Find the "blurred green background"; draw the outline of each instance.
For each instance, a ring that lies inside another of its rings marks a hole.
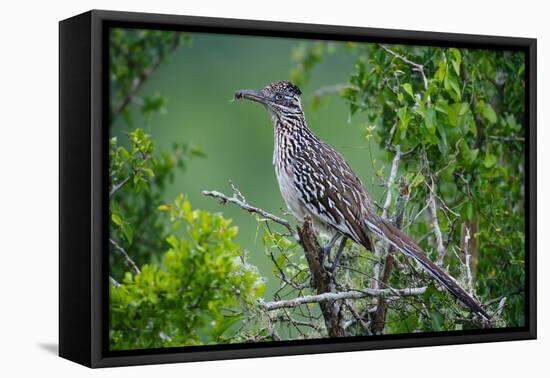
[[[189,160],[185,171],[176,170],[174,181],[167,186],[164,200],[169,203],[180,193],[184,193],[196,209],[200,208],[215,212],[222,212],[239,227],[238,241],[249,253],[249,261],[257,266],[267,281],[266,297],[269,298],[280,282],[271,274],[272,264],[264,249],[255,218],[238,207],[231,205],[223,206],[213,199],[201,195],[202,190],[217,190],[231,195],[230,179],[250,204],[282,216],[284,208],[272,164],[273,144],[273,130],[268,112],[257,103],[232,101],[234,91],[241,89],[259,89],[272,81],[289,80],[294,63],[292,59],[303,47],[310,47],[314,42],[305,40],[192,33],[190,44],[181,44],[145,82],[138,94],[143,97],[161,95],[167,99],[166,112],[152,115],[145,126],[138,123],[144,118],[138,115],[139,105],[131,104],[129,110],[135,114],[133,127],[141,127],[152,136],[157,151],[167,150],[174,142],[198,145],[208,157]],[[370,143],[363,137],[361,115],[349,117],[349,108],[340,96],[322,96],[322,106],[316,107],[312,93],[319,88],[348,82],[350,69],[356,60],[351,54],[336,54],[316,65],[306,85],[302,87],[302,102],[308,124],[316,134],[343,154],[362,180],[365,187],[376,199],[380,199],[383,189],[376,181],[371,157],[375,158],[381,153],[375,143]],[[124,142],[128,127],[121,118],[113,125],[112,134]]]

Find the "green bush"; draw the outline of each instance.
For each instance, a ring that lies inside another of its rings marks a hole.
[[[238,229],[220,214],[211,214],[202,210],[192,210],[189,202],[180,195],[172,205],[162,205],[160,209],[170,213],[173,232],[167,239],[170,249],[164,254],[162,265],[143,265],[139,274],[127,272],[119,287],[111,286],[111,324],[110,339],[114,350],[192,345],[227,342],[227,330],[240,319],[241,308],[253,305],[264,290],[264,285],[255,268],[245,263],[242,249],[235,241]]]

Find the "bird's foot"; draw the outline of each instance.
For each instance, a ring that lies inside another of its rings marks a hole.
[[[323,266],[325,259],[330,262],[331,260],[331,250],[334,245],[340,237],[340,234],[336,233],[331,239],[325,246],[320,247],[321,256],[321,263]]]
[[[327,272],[331,274],[333,273],[332,266],[333,268],[333,264],[329,261],[327,261],[327,262],[323,264],[323,269]]]
[[[324,263],[325,260],[330,261],[331,259],[330,252],[331,254],[332,245],[328,244],[324,246],[323,245],[320,249],[321,255],[321,263]]]

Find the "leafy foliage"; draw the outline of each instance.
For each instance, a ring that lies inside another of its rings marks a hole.
[[[263,293],[264,285],[255,268],[245,263],[240,246],[234,241],[239,230],[220,214],[211,214],[203,210],[193,210],[189,202],[180,194],[173,204],[160,205],[160,209],[170,215],[173,232],[166,239],[170,247],[163,256],[162,267],[156,265],[144,265],[138,274],[126,273],[123,281],[119,287],[111,286],[111,342],[115,349],[150,348],[226,342],[227,330],[241,318],[235,312],[256,302],[258,297]]]
[[[167,99],[159,94],[149,97],[139,97],[140,86],[153,74],[156,67],[167,60],[171,52],[183,43],[189,43],[190,35],[183,33],[125,29],[111,29],[110,54],[111,96],[111,128],[128,130],[119,137],[111,136],[109,149],[110,161],[111,201],[111,239],[125,249],[131,251],[131,256],[138,266],[155,261],[160,263],[162,251],[166,248],[166,222],[162,221],[155,210],[163,201],[163,195],[166,185],[173,180],[175,169],[185,169],[186,161],[192,158],[205,156],[199,147],[182,143],[174,143],[171,149],[166,151],[156,151],[153,139],[144,130],[150,128],[152,115],[166,112]],[[127,268],[125,261],[116,253],[111,253],[110,259],[111,275],[121,280]],[[139,110],[140,122],[144,123],[142,127],[135,127],[135,106]]]
[[[261,292],[262,285],[253,269],[237,258],[242,252],[234,240],[237,229],[221,216],[190,209],[190,204],[180,196],[172,206],[165,205],[163,209],[169,211],[174,228],[170,232],[169,223],[158,208],[162,203],[166,184],[172,180],[176,169],[184,169],[187,159],[206,156],[198,147],[176,142],[169,151],[156,151],[153,138],[143,130],[150,127],[152,114],[165,112],[167,100],[159,95],[141,98],[137,95],[141,85],[181,42],[189,40],[189,36],[181,33],[173,33],[114,29],[111,36],[111,128],[121,115],[117,128],[126,127],[129,131],[121,133],[125,140],[113,136],[110,140],[109,154],[111,239],[110,267],[111,281],[111,349],[127,349],[212,342],[222,340],[227,329],[240,318],[238,314],[221,315],[222,307],[233,308],[239,303],[245,303]],[[136,127],[131,108],[137,106],[146,127]],[[188,222],[182,237],[178,237],[174,233],[182,221]],[[200,329],[208,323],[209,329]]]
[[[165,248],[166,222],[161,219],[156,209],[162,202],[163,194],[167,183],[174,179],[174,169],[184,170],[186,160],[196,157],[205,157],[204,153],[199,148],[181,143],[174,143],[171,151],[163,151],[155,154],[154,143],[149,134],[144,133],[143,129],[137,128],[128,134],[130,145],[126,147],[119,145],[117,136],[110,139],[110,155],[111,201],[110,205],[111,217],[111,238],[119,244],[132,251],[132,257],[138,265],[149,263],[153,261],[160,262],[160,254]],[[124,261],[116,254],[111,254],[111,275],[116,278],[122,277],[126,269]]]

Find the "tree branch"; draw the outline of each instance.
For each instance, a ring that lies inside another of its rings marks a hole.
[[[387,218],[388,214],[389,207],[390,207],[392,198],[391,189],[395,180],[397,173],[401,157],[401,153],[400,144],[395,147],[395,155],[393,159],[391,168],[390,173],[388,179],[386,183],[386,196],[384,204],[382,210],[382,218]],[[383,259],[382,253],[383,247],[379,246],[374,252],[376,258],[377,258],[373,266],[373,284],[374,288],[378,288],[379,284],[380,270],[380,264],[382,257]]]
[[[316,295],[308,295],[287,300],[268,302],[260,302],[260,306],[265,310],[270,311],[282,308],[288,308],[310,303],[320,303],[331,302],[341,300],[351,300],[360,299],[368,297],[385,297],[385,298],[397,296],[399,297],[416,296],[424,294],[427,288],[428,287],[415,287],[417,288],[393,289],[372,289],[356,290],[334,293],[329,292]]]
[[[395,147],[395,155],[393,159],[389,177],[386,185],[387,191],[385,201],[383,207],[382,217],[387,218],[389,208],[392,200],[391,187],[393,184],[397,175],[398,168],[400,161],[401,157],[401,153],[400,144]]]
[[[285,227],[289,231],[291,235],[296,235],[290,223],[284,219],[274,215],[260,208],[249,205],[241,194],[234,193],[233,197],[229,197],[222,193],[215,191],[202,191],[202,194],[206,196],[219,199],[221,204],[224,205],[229,202],[235,204],[250,213],[258,214],[264,218],[268,219]]]
[[[203,191],[202,194],[213,198],[219,199],[222,204],[232,203],[251,213],[259,215],[283,226],[298,240],[304,251],[312,277],[313,282],[318,294],[329,293],[333,290],[333,287],[330,275],[325,269],[323,265],[323,252],[317,240],[312,224],[311,218],[306,216],[302,227],[297,228],[297,235],[289,222],[266,211],[260,208],[252,206],[247,203],[245,198],[235,186],[231,184],[234,194],[230,197],[222,193],[215,191]],[[345,336],[345,332],[341,324],[341,316],[339,304],[333,302],[329,303],[324,301],[319,303],[324,318],[327,331],[330,337],[341,337]]]
[[[121,285],[118,281],[111,276],[109,276],[109,279],[111,283],[115,288],[119,288]]]
[[[424,71],[424,65],[414,62],[410,60],[404,56],[397,53],[387,47],[383,45],[378,45],[388,53],[407,64],[412,66],[414,70],[420,73],[422,77],[424,88],[427,92],[428,88],[428,80],[426,75]],[[427,99],[427,107],[429,107],[431,103],[430,95]]]
[[[344,303],[346,307],[352,315],[355,320],[361,327],[365,331],[367,335],[372,335],[372,334],[369,328],[369,322],[366,322],[363,318],[353,307],[349,302],[350,301],[345,301]],[[351,324],[354,322],[350,320],[345,327],[346,328]]]
[[[123,247],[122,247],[115,241],[111,238],[109,240],[112,245],[122,254],[126,261],[129,266],[133,268],[135,272],[139,274],[140,270],[136,264],[130,257]]]
[[[127,177],[119,183],[113,186],[110,192],[109,193],[109,198],[110,198],[119,190],[130,181],[131,177],[132,176],[129,176]]]
[[[466,272],[467,284],[467,290],[469,294],[473,296],[473,281],[471,267],[471,263],[470,242],[472,237],[469,225],[468,225],[466,221],[463,225],[463,233],[461,242],[461,246],[464,254],[464,260],[463,265]]]
[[[436,239],[436,243],[437,247],[438,257],[436,262],[438,266],[443,266],[443,261],[447,251],[444,244],[443,239],[442,233],[440,228],[437,216],[437,205],[435,197],[434,182],[433,177],[430,172],[429,163],[426,152],[422,150],[422,167],[424,175],[426,179],[426,184],[428,187],[428,197],[427,202],[430,213],[431,222]],[[430,183],[427,183],[429,179]]]
[[[318,242],[312,224],[311,217],[305,216],[303,226],[298,228],[299,241],[304,250],[306,259],[308,263],[312,276],[314,285],[319,295],[330,294],[334,289],[330,275],[325,269],[323,263],[324,256],[321,247]],[[325,321],[325,325],[330,337],[343,337],[346,335],[341,320],[340,305],[334,300],[324,300],[318,302]]]
[[[404,177],[402,177],[400,183],[400,188],[399,193],[396,199],[394,222],[395,227],[401,229],[403,225],[405,210],[410,195],[409,186]],[[388,302],[385,298],[381,297],[378,300],[376,311],[374,314],[371,327],[371,331],[376,334],[382,332],[385,326],[388,306]],[[395,252],[395,248],[390,244],[386,257],[382,277],[380,283],[382,287],[388,287],[389,281],[395,260],[393,256]]]

